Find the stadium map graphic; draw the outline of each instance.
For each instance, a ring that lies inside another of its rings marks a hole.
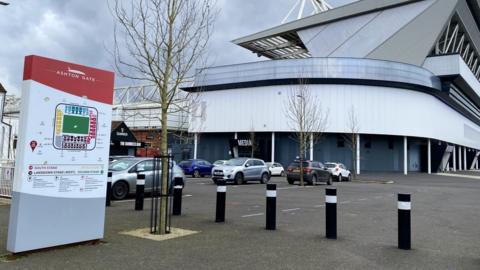
[[[55,112],[54,133],[53,144],[56,149],[61,150],[77,150],[90,151],[95,149],[97,136],[97,126],[98,112],[96,108],[72,104],[59,103],[56,107]]]

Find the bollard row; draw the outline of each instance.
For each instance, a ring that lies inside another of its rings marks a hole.
[[[398,248],[401,249],[407,250],[411,249],[411,194],[398,194]],[[337,192],[336,188],[326,188],[325,192],[325,224],[326,232],[325,234],[327,239],[337,239]],[[275,184],[267,184],[266,189],[266,230],[276,230],[276,203],[277,193]],[[217,183],[217,193],[216,216],[215,222],[225,222],[226,184],[224,180],[219,180]]]

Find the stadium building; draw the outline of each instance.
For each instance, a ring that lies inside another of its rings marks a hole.
[[[287,166],[298,154],[298,143],[292,139],[293,131],[285,115],[285,106],[291,89],[302,84],[308,87],[318,104],[328,112],[328,121],[320,141],[309,144],[306,158],[322,161],[339,161],[351,168],[354,161],[360,171],[432,172],[450,170],[465,170],[478,168],[477,158],[480,147],[480,0],[361,0],[345,6],[321,9],[319,5],[315,6],[316,14],[289,22],[233,41],[238,45],[270,60],[209,68],[184,91],[202,91],[199,109],[191,119],[189,132],[196,134],[193,152],[194,157],[210,160],[226,159],[232,156],[250,155],[251,133],[255,134],[255,156],[268,161],[275,161]],[[347,120],[352,110],[358,123],[358,147],[354,156],[344,137],[351,133]]]

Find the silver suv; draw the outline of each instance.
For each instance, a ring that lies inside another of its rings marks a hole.
[[[235,158],[229,160],[223,165],[213,167],[212,172],[212,179],[216,184],[219,179],[227,180],[225,181],[229,182],[233,182],[236,184],[243,184],[247,182],[252,180],[256,181],[260,181],[260,183],[267,183],[270,179],[269,169],[266,165],[263,160],[251,158]]]

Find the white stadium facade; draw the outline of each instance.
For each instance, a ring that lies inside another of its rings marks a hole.
[[[480,147],[480,0],[362,0],[343,6],[322,11],[234,41],[238,45],[258,55],[270,59],[265,61],[207,68],[186,91],[201,92],[199,109],[191,119],[189,132],[196,134],[193,157],[211,160],[231,158],[233,148],[249,140],[250,134],[254,131],[257,144],[255,155],[267,161],[275,161],[287,166],[298,154],[298,144],[292,138],[293,131],[285,116],[285,106],[290,90],[301,82],[306,84],[320,106],[328,111],[328,121],[321,140],[308,146],[307,158],[322,161],[337,161],[352,167],[353,162],[357,162],[359,172],[367,171],[430,172],[450,170],[465,170],[478,168],[477,158]],[[350,131],[348,126],[349,108],[353,108],[358,122],[358,150],[354,158],[344,138]]]

